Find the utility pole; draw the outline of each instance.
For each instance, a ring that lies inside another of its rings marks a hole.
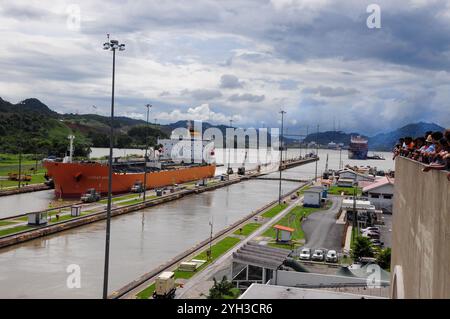
[[[227,147],[228,151],[228,161],[227,174],[230,175],[231,169],[230,165],[231,160],[230,155],[231,157],[231,148],[229,147]],[[229,142],[233,145],[232,148],[234,149],[234,137],[232,143],[229,139],[226,140]],[[230,124],[230,128],[232,128],[232,125],[233,121],[231,118],[229,121]],[[233,138],[234,136],[233,134]]]
[[[282,157],[283,151],[283,139],[284,119],[284,115],[286,112],[282,110],[280,111],[281,115],[281,124],[280,143],[280,155],[279,174],[279,198],[278,203],[280,206],[281,202],[281,189],[282,175],[282,171],[283,155]]]
[[[143,201],[144,203],[146,198],[147,182],[147,171],[148,151],[148,147],[149,149],[148,140],[149,118],[149,115],[150,109],[152,106],[151,104],[146,104],[147,112],[147,119],[146,117],[147,122],[146,129],[146,137],[145,135],[146,141],[145,150],[144,169],[144,174],[143,197]]]
[[[22,147],[23,149],[22,139],[19,139],[19,166],[18,183],[18,187],[20,190],[21,186],[22,170]],[[19,130],[21,135],[23,135],[22,129],[23,115],[23,110],[21,106],[21,103],[19,103],[19,110],[20,108],[19,114],[20,118],[19,123]]]
[[[308,136],[309,132],[309,125],[307,125],[306,131],[306,135],[305,140]],[[305,154],[308,154],[308,145],[306,142],[306,145]]]
[[[358,231],[357,234],[359,234],[358,225],[357,216],[356,199],[356,187],[354,187],[353,194],[353,228],[355,228],[355,226]]]
[[[106,231],[105,250],[104,276],[103,289],[103,299],[107,299],[108,295],[108,287],[109,265],[110,232],[111,228],[111,217],[112,195],[112,175],[114,135],[114,107],[115,73],[115,56],[116,50],[122,51],[125,50],[125,44],[121,44],[116,40],[110,40],[108,35],[108,42],[104,43],[103,49],[106,50],[112,51],[113,55],[112,76],[112,83],[111,106],[110,129],[110,147],[109,152],[108,183],[107,215]]]
[[[317,138],[316,145],[316,154],[315,171],[315,182],[317,182],[318,166],[318,152],[319,148],[318,143],[319,125],[317,125],[317,131],[316,140]]]
[[[211,259],[212,257],[212,245],[213,229],[213,221],[212,218],[209,222],[210,228],[210,233],[209,250],[208,259]]]

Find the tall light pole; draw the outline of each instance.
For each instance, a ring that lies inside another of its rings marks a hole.
[[[19,190],[21,188],[22,168],[22,156],[23,148],[22,139],[19,139],[19,167],[18,182],[18,186]],[[22,126],[23,118],[23,109],[21,105],[23,103],[19,103],[19,110],[20,108],[19,115],[20,116],[19,123],[19,130],[21,135],[23,134],[22,130],[23,130]]]
[[[108,293],[108,285],[109,263],[110,234],[111,215],[112,193],[112,174],[114,135],[114,101],[115,79],[115,56],[116,50],[122,51],[125,50],[125,44],[121,44],[116,40],[110,40],[108,35],[108,42],[103,43],[103,49],[106,50],[112,51],[113,55],[112,78],[111,112],[110,123],[110,143],[109,156],[108,179],[108,188],[107,211],[106,236],[105,245],[105,255],[104,272],[103,295],[103,299],[107,299]]]
[[[144,166],[144,188],[143,197],[143,201],[144,203],[146,198],[147,182],[147,173],[148,149],[148,138],[149,120],[149,116],[150,108],[153,106],[150,104],[146,104],[147,110],[147,117],[146,136],[145,134],[146,142]]]
[[[231,171],[230,168],[230,163],[231,159],[230,158],[231,153],[231,149],[232,148],[228,147],[228,161],[227,174],[229,175]],[[230,126],[231,129],[232,127],[233,120],[231,119],[229,120]],[[233,150],[234,148],[234,134],[233,137],[233,141],[229,144],[232,144]]]
[[[281,202],[281,191],[282,173],[282,165],[283,159],[282,155],[283,151],[283,138],[284,120],[284,114],[287,113],[283,110],[280,111],[281,115],[281,126],[280,145],[280,156],[279,175],[279,198],[278,203],[280,206]]]
[[[305,140],[308,136],[309,132],[309,125],[307,125],[306,130],[306,135]],[[305,155],[308,154],[308,144],[306,143]]]
[[[319,146],[318,142],[319,134],[319,125],[317,125],[317,131],[316,140],[317,138],[316,145],[316,154],[315,171],[315,182],[317,182],[318,166],[318,156]]]

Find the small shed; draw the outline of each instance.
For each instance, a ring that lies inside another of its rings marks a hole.
[[[28,218],[28,225],[32,225],[34,226],[39,225],[43,225],[47,224],[47,220],[48,214],[47,212],[32,212],[27,214]]]
[[[71,217],[76,217],[81,216],[81,207],[83,206],[79,205],[73,205],[71,208]]]
[[[303,204],[304,207],[313,207],[317,208],[321,206],[321,202],[323,195],[323,187],[311,187],[311,188],[304,191],[304,195]]]
[[[295,229],[285,226],[280,225],[276,225],[272,227],[277,231],[276,237],[276,241],[279,242],[287,242],[291,241],[292,235],[292,234],[295,230]]]
[[[337,186],[342,187],[353,187],[354,183],[355,183],[354,179],[348,178],[346,178],[340,177],[337,182]]]

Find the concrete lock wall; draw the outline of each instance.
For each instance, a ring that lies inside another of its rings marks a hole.
[[[418,298],[450,298],[450,182],[446,179],[447,172],[437,171],[422,172],[423,164],[404,158],[397,158],[395,170],[395,188],[393,214],[391,273],[393,277],[391,283],[393,297]]]

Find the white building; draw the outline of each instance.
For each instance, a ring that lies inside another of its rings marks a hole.
[[[372,182],[375,181],[375,177],[372,175],[359,173],[349,169],[343,169],[338,172],[339,178],[340,179],[351,179],[356,183],[358,183],[362,181],[368,181]]]
[[[323,192],[323,187],[321,186],[314,186],[304,191],[304,195],[303,204],[304,207],[320,207],[321,205],[322,198]]]
[[[392,212],[393,201],[394,191],[394,179],[386,176],[381,178],[370,184],[364,187],[362,191],[364,196],[366,196],[373,205],[378,209],[389,212]]]

